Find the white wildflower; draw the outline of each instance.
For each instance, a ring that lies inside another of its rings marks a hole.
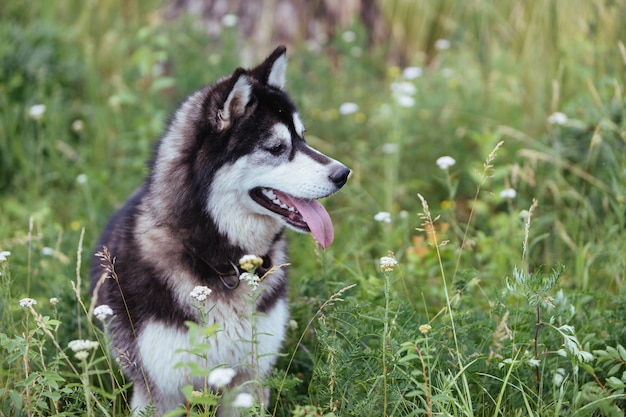
[[[96,307],[95,308],[93,312],[94,316],[100,320],[100,321],[104,321],[109,317],[113,315],[113,311],[108,305],[104,304]]]
[[[548,122],[551,124],[563,125],[567,123],[568,119],[567,115],[561,112],[553,112],[548,118]]]
[[[83,185],[87,183],[88,177],[86,174],[82,173],[76,177],[76,182],[79,184]]]
[[[35,120],[40,120],[43,116],[46,111],[46,106],[43,104],[39,104],[31,106],[28,113],[31,118]]]
[[[390,87],[392,92],[392,95],[398,105],[402,107],[413,107],[415,104],[415,100],[413,96],[417,93],[417,89],[413,83],[406,81],[401,81],[392,83],[391,83]]]
[[[231,382],[233,378],[236,374],[235,370],[231,368],[217,368],[210,373],[207,379],[208,384],[212,386],[217,388],[221,388],[227,386]]]
[[[95,350],[100,344],[96,341],[87,340],[81,339],[73,340],[68,343],[68,347],[74,352],[86,351],[91,350]]]
[[[41,251],[42,256],[50,256],[54,255],[55,252],[53,248],[47,247],[43,247]]]
[[[53,297],[49,299],[50,304],[54,306],[58,304],[59,303],[59,299],[57,297]]]
[[[357,37],[356,33],[352,31],[345,31],[344,33],[343,31],[342,38],[343,40],[348,43],[351,43],[355,41]]]
[[[221,22],[224,27],[234,27],[238,22],[238,16],[234,14],[227,14],[222,17]]]
[[[245,281],[252,289],[256,289],[260,283],[260,279],[258,275],[247,272],[245,272],[240,275],[240,279],[241,281]]]
[[[417,90],[416,86],[412,82],[402,81],[400,82],[395,82],[391,83],[391,89],[393,94],[399,96],[401,95],[412,96],[416,94]]]
[[[263,263],[263,259],[256,255],[247,254],[247,255],[242,256],[239,261],[239,263],[240,267],[246,271],[249,271],[253,269],[262,265]]]
[[[37,304],[37,302],[35,299],[29,298],[24,298],[19,301],[20,308],[21,307],[25,308],[27,307],[31,307]]]
[[[212,292],[213,291],[209,288],[205,286],[197,286],[191,291],[190,296],[197,301],[202,302],[204,302]]]
[[[397,264],[397,262],[394,258],[389,256],[385,256],[380,258],[380,268],[382,272],[392,272]]]
[[[413,97],[405,95],[401,95],[396,97],[396,103],[402,107],[409,108],[414,106],[415,104],[415,100]]]
[[[247,393],[239,393],[235,398],[233,402],[233,406],[236,408],[251,408],[254,403],[254,398],[251,394]]]
[[[455,159],[449,156],[441,156],[443,157],[439,157],[436,161],[436,163],[440,169],[445,170],[446,170],[452,166],[456,163]]]
[[[356,103],[350,102],[345,102],[340,105],[339,109],[339,113],[342,115],[348,115],[356,113],[359,109],[359,107]]]
[[[418,67],[407,67],[402,71],[402,75],[405,79],[410,80],[412,80],[421,76],[422,76],[423,72],[422,68]]]
[[[501,198],[508,199],[514,199],[516,196],[516,190],[511,188],[507,188],[503,190],[502,190],[499,195]]]
[[[3,262],[7,260],[7,259],[11,254],[11,252],[9,251],[0,251],[0,262]]]
[[[380,211],[382,212],[378,212],[374,217],[374,220],[378,222],[391,223],[391,217],[390,213],[385,211]]]
[[[428,324],[423,324],[419,326],[419,330],[422,334],[426,335],[428,333],[432,330],[432,326]]]
[[[434,45],[436,49],[440,51],[449,49],[451,47],[451,43],[449,40],[445,39],[440,39],[436,40]]]
[[[72,131],[73,131],[77,133],[83,130],[84,128],[84,123],[82,120],[78,119],[72,122],[71,127]]]
[[[89,356],[89,352],[84,350],[83,350],[75,353],[75,357],[79,360],[82,360],[80,361],[87,359]]]

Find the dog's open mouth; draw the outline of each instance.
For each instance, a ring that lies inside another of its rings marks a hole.
[[[259,187],[250,191],[250,195],[253,200],[265,208],[282,216],[285,221],[294,228],[303,232],[310,232],[323,248],[330,246],[334,239],[334,232],[332,223],[329,214],[319,202],[313,199],[304,199],[296,197],[274,189],[264,188]]]

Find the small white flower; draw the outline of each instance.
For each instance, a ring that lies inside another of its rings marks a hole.
[[[355,113],[359,110],[359,106],[355,103],[351,102],[345,102],[340,105],[339,109],[339,113],[343,115],[347,115]]]
[[[46,106],[43,104],[39,104],[31,106],[28,113],[31,118],[35,120],[40,120],[43,116],[46,111]]]
[[[241,281],[245,281],[252,289],[256,289],[260,283],[260,279],[258,275],[247,272],[245,272],[240,275],[240,279]]]
[[[20,308],[21,307],[25,308],[27,307],[31,307],[37,304],[37,302],[35,299],[29,298],[24,298],[19,301]]]
[[[381,211],[382,212],[378,212],[374,217],[374,220],[378,222],[391,223],[391,216],[389,212]]]
[[[288,328],[292,330],[296,330],[298,327],[298,323],[297,321],[292,319],[293,320],[290,320],[288,324]]]
[[[436,162],[440,169],[445,170],[446,170],[452,166],[456,163],[455,159],[449,156],[442,156],[437,159]]]
[[[55,252],[53,248],[47,247],[43,247],[41,251],[41,254],[44,256],[50,256],[54,255]]]
[[[197,286],[191,291],[190,296],[197,301],[202,302],[204,302],[212,292],[213,291],[209,288],[205,286]]]
[[[397,265],[397,262],[393,257],[387,256],[380,258],[380,268],[382,272],[392,272],[396,265]]]
[[[256,263],[260,260],[262,263],[262,259],[256,255],[250,254],[246,254],[240,258],[239,263],[241,264],[250,262],[251,263]]]
[[[345,31],[344,33],[343,31],[342,38],[343,40],[348,43],[351,43],[355,41],[357,37],[356,33],[352,31]]]
[[[86,174],[82,173],[76,177],[76,182],[79,184],[83,185],[87,183],[88,177]]]
[[[394,82],[390,85],[393,95],[405,95],[412,96],[416,94],[417,90],[416,86],[412,82],[403,81],[399,82]]]
[[[502,190],[499,195],[501,198],[508,199],[514,199],[516,196],[516,190],[515,190],[511,188],[507,188],[503,190]]]
[[[9,251],[0,251],[0,262],[3,262],[7,260],[7,259],[11,254],[11,252]]]
[[[445,39],[439,39],[434,43],[435,49],[436,49],[440,51],[449,49],[451,47],[451,43],[449,40]]]
[[[251,408],[254,403],[254,398],[251,394],[247,393],[239,393],[235,398],[233,402],[233,406],[236,408]]]
[[[405,79],[410,80],[412,80],[421,76],[422,76],[423,72],[422,68],[418,67],[407,67],[402,71],[402,75]]]
[[[419,330],[422,334],[426,335],[427,334],[432,330],[432,326],[428,324],[423,324],[419,326]]]
[[[72,122],[71,127],[72,131],[73,131],[77,133],[83,130],[84,128],[84,123],[82,120],[78,119]]]
[[[74,352],[76,352],[92,350],[96,349],[99,345],[97,341],[93,341],[87,340],[80,339],[76,340],[73,340],[68,343],[68,347]]]
[[[89,353],[85,350],[83,350],[75,353],[75,357],[79,360],[81,360],[81,361],[86,359],[89,357]]]
[[[224,27],[234,27],[238,22],[238,16],[234,14],[227,14],[222,17],[221,22]]]
[[[567,115],[561,112],[555,112],[548,117],[548,122],[551,124],[563,125],[567,123],[568,119]]]
[[[58,304],[59,303],[59,299],[57,297],[53,297],[49,299],[50,304],[54,306]]]
[[[113,311],[108,305],[104,304],[96,307],[95,307],[93,312],[94,316],[100,320],[100,321],[104,321],[109,317],[113,315]]]
[[[521,210],[519,214],[519,216],[522,220],[526,220],[530,214],[528,210]]]
[[[409,108],[414,107],[415,103],[415,99],[413,97],[405,95],[400,95],[395,97],[397,104],[401,106],[402,107]]]
[[[391,83],[390,87],[392,92],[392,94],[398,105],[402,107],[413,107],[415,104],[415,100],[412,96],[416,94],[417,90],[416,86],[413,83],[406,81],[397,82]]]
[[[239,263],[240,267],[246,271],[248,271],[252,270],[257,267],[261,266],[263,263],[263,259],[256,255],[249,254],[242,256],[239,261]]]
[[[217,368],[210,373],[207,379],[208,384],[212,386],[217,388],[221,388],[227,386],[231,382],[233,378],[236,374],[235,370],[231,368]]]

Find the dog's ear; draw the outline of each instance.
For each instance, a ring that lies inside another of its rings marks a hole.
[[[265,61],[255,68],[250,71],[253,76],[263,84],[273,86],[283,90],[285,84],[287,63],[286,52],[286,47],[281,45],[275,49]]]
[[[232,79],[235,80],[234,84],[222,107],[218,112],[217,117],[217,124],[218,130],[223,131],[231,127],[236,119],[240,117],[245,113],[247,105],[249,104],[252,98],[252,82],[243,70],[237,70],[233,75]]]

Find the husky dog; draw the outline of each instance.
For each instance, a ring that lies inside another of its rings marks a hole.
[[[324,249],[333,242],[334,234],[330,216],[316,199],[332,195],[346,183],[351,170],[339,162],[309,147],[304,138],[304,127],[294,104],[285,91],[286,48],[280,46],[258,67],[247,70],[239,68],[231,75],[190,95],[175,113],[156,150],[148,177],[109,222],[101,236],[91,270],[92,289],[95,305],[107,305],[115,312],[109,326],[112,351],[135,386],[131,406],[137,413],[152,404],[158,416],[185,403],[180,387],[191,384],[200,389],[207,379],[189,376],[189,368],[173,366],[178,363],[196,361],[206,370],[225,365],[237,372],[228,386],[247,388],[251,379],[262,379],[270,372],[284,337],[288,314],[285,268],[274,268],[286,263],[284,231],[289,228],[299,232],[310,232]],[[206,286],[212,291],[205,303],[206,323],[220,325],[217,334],[206,342],[206,360],[183,352],[191,346],[186,321],[199,321],[199,310],[189,295],[196,286]],[[272,269],[260,283],[260,294],[255,304],[251,302],[251,286],[240,282],[239,259],[248,254],[257,255],[263,262],[255,272],[259,277]],[[221,404],[218,411],[227,416],[229,404]],[[249,319],[254,311],[254,333]],[[268,399],[256,399],[267,404]]]

